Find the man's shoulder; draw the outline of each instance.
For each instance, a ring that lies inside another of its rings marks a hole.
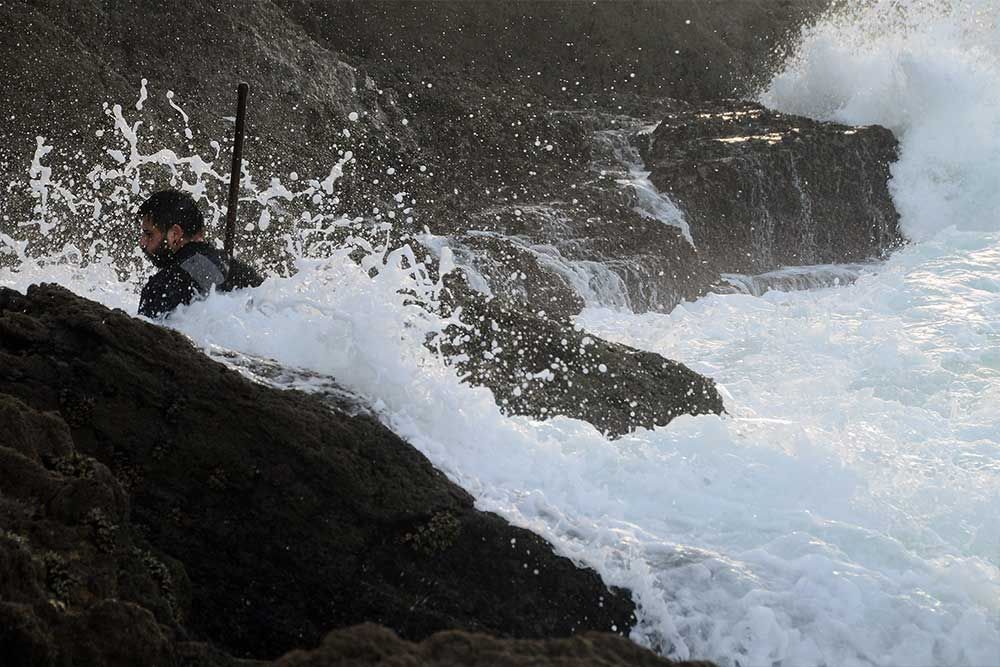
[[[219,251],[209,244],[204,242],[193,242],[185,245],[177,257],[177,266],[187,274],[202,294],[207,293],[212,286],[219,285],[225,282],[229,267]]]

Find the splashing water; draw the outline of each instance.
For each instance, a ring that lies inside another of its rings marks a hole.
[[[376,221],[345,217],[333,207],[335,177],[350,167],[353,156],[321,177],[279,189],[270,178],[244,179],[244,199],[271,212],[271,231],[288,247],[296,269],[253,290],[212,296],[182,309],[168,322],[220,359],[228,348],[336,377],[339,384],[367,398],[383,420],[477,498],[477,505],[540,533],[562,553],[598,569],[608,583],[632,589],[641,617],[632,637],[674,658],[711,658],[724,665],[1000,665],[1000,527],[1000,232],[997,190],[983,185],[1000,177],[994,128],[996,14],[987,3],[875,3],[827,18],[805,34],[798,55],[764,94],[769,104],[823,118],[889,124],[903,143],[892,186],[909,237],[922,240],[879,266],[860,268],[854,283],[806,292],[712,295],[663,315],[588,308],[577,321],[596,334],[680,360],[720,382],[729,415],[678,418],[668,426],[610,441],[586,423],[560,417],[544,422],[502,416],[490,392],[465,386],[424,341],[445,325],[432,308],[439,288],[415,251],[347,235],[362,228],[388,234]],[[56,281],[111,306],[135,312],[139,259],[126,251],[124,261],[98,242],[34,252],[28,233],[57,238],[62,213],[72,201],[82,212],[104,204],[98,219],[121,216],[146,193],[133,171],[162,170],[209,205],[220,174],[210,160],[129,148],[134,127],[111,111],[124,161],[94,169],[74,187],[44,170],[47,152],[37,154],[35,211],[24,228],[5,230],[0,249],[0,284],[20,289],[40,280]],[[292,203],[308,214],[288,233],[273,224]],[[366,258],[360,266],[347,255],[360,248]],[[82,192],[79,183],[100,184],[101,190]]]
[[[913,240],[927,239],[948,226],[966,230],[1000,230],[1000,188],[996,187],[1000,166],[1000,5],[993,0],[879,0],[863,3],[836,3],[824,20],[804,32],[797,51],[780,74],[775,77],[762,95],[762,102],[777,110],[852,124],[879,124],[892,129],[901,142],[900,159],[893,169],[891,188],[906,234]]]

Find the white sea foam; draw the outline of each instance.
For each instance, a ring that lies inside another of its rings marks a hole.
[[[609,310],[587,310],[578,321],[596,334],[681,360],[722,383],[730,416],[713,425],[724,437],[696,434],[689,449],[671,445],[682,466],[662,469],[665,485],[675,486],[688,457],[706,468],[703,488],[687,488],[671,502],[669,516],[680,525],[669,533],[681,544],[712,549],[726,563],[721,575],[696,563],[664,571],[671,614],[698,655],[710,655],[727,664],[908,664],[991,665],[1000,661],[1000,531],[994,518],[1000,505],[1000,235],[952,234],[899,253],[875,273],[863,274],[854,285],[806,292],[769,292],[762,297],[718,294],[677,308],[669,315],[626,316]]]
[[[979,187],[997,172],[994,139],[978,134],[990,124],[987,93],[968,83],[947,90],[970,98],[945,100],[934,76],[907,76],[896,106],[903,151],[893,185],[908,234],[924,239],[846,285],[809,291],[710,296],[663,315],[590,308],[578,320],[595,333],[680,360],[720,382],[729,415],[678,418],[668,426],[609,441],[587,424],[562,417],[542,423],[501,414],[489,391],[467,387],[423,341],[443,325],[433,313],[410,302],[415,294],[432,306],[439,286],[426,276],[416,255],[370,247],[361,267],[346,256],[350,246],[322,253],[300,250],[321,247],[301,242],[293,278],[271,278],[258,289],[210,297],[180,310],[169,322],[213,354],[229,348],[332,375],[348,389],[368,397],[381,418],[477,497],[477,503],[549,538],[560,552],[598,569],[609,583],[631,588],[641,611],[634,638],[676,658],[705,657],[726,665],[1000,665],[1000,284],[1000,227],[989,222],[997,210],[996,190]],[[982,37],[940,27],[960,13],[958,3],[950,13],[916,8],[896,50],[886,30],[857,30],[860,57],[841,49],[852,23],[834,19],[807,34],[797,71],[788,71],[771,86],[770,102],[821,116],[871,122],[894,106],[883,102],[888,77],[859,77],[863,63],[873,73],[918,63],[909,73],[955,69],[954,80],[975,74],[984,87],[994,83]],[[140,273],[123,282],[104,254],[68,247],[48,258],[31,257],[23,240],[0,236],[0,252],[15,258],[13,267],[0,269],[0,284],[22,289],[37,281],[57,281],[87,296],[134,313]],[[41,155],[34,177],[47,215],[65,197],[44,173]],[[122,165],[108,164],[107,188],[136,182]],[[130,155],[124,167],[191,169]],[[329,195],[319,176],[302,199]],[[337,223],[317,214],[315,229]],[[207,167],[195,182],[217,177]],[[75,197],[90,206],[93,195]]]

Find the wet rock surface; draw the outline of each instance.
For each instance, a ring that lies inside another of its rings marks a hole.
[[[851,127],[772,112],[755,103],[723,100],[669,113],[643,145],[642,156],[651,172],[650,180],[684,209],[699,254],[721,272],[762,273],[783,266],[856,262],[881,257],[903,242],[888,185],[890,166],[897,158],[897,142],[889,130],[879,127]]]
[[[184,627],[192,593],[184,566],[151,545],[130,521],[130,497],[124,485],[105,464],[76,450],[68,425],[56,412],[41,412],[8,394],[0,393],[0,528],[0,654],[5,665],[85,664],[89,665],[174,664],[186,659],[196,664],[233,664],[233,660],[207,643],[193,642]],[[9,317],[4,317],[3,355],[11,342]]]
[[[369,621],[383,624],[406,639],[418,640],[448,628],[527,638],[556,637],[592,630],[627,632],[634,620],[628,594],[607,589],[595,574],[557,556],[542,538],[473,508],[471,497],[433,468],[424,457],[369,416],[344,414],[309,396],[262,387],[205,357],[179,334],[106,309],[55,286],[42,285],[23,294],[0,290],[0,412],[6,437],[0,451],[4,482],[0,504],[5,520],[2,534],[4,647],[24,665],[76,656],[95,664],[168,664],[183,655],[223,655],[203,641],[238,657],[273,658],[294,647],[315,645],[328,629]]]
[[[502,411],[542,419],[562,415],[584,420],[610,436],[617,437],[640,428],[662,427],[681,414],[719,414],[725,409],[714,382],[673,360],[595,337],[566,321],[548,317],[542,310],[531,314],[500,299],[486,299],[467,293],[457,301],[464,307],[462,320],[471,324],[465,329],[450,328],[447,332],[450,336],[441,347],[471,384],[489,387]]]

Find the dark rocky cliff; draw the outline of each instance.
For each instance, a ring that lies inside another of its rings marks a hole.
[[[827,5],[820,0],[597,3],[353,2],[318,3],[296,0],[178,4],[48,0],[3,4],[1,48],[7,57],[0,81],[12,94],[4,100],[0,166],[4,182],[15,182],[0,205],[3,230],[30,235],[16,226],[39,204],[23,178],[40,134],[58,148],[46,157],[60,186],[67,188],[107,155],[108,103],[120,102],[129,121],[141,118],[142,148],[211,155],[210,140],[222,141],[219,170],[224,172],[234,82],[246,79],[252,86],[248,173],[259,183],[294,172],[322,178],[347,150],[353,153],[333,196],[311,207],[306,199],[271,202],[271,228],[242,234],[240,249],[273,268],[282,269],[280,236],[293,230],[302,213],[363,218],[376,235],[398,192],[406,192],[411,212],[394,220],[394,243],[412,242],[425,227],[454,247],[462,263],[483,277],[490,294],[556,317],[572,316],[585,304],[665,311],[718,285],[721,272],[761,271],[778,265],[876,258],[900,240],[885,179],[895,144],[886,131],[864,130],[851,137],[801,119],[781,121],[809,130],[781,142],[721,143],[715,118],[744,112],[741,103],[709,100],[749,91],[800,25]],[[127,265],[134,245],[130,213],[144,193],[101,198],[101,215],[89,216],[86,207],[49,205],[62,222],[37,247],[100,238]],[[604,140],[616,132],[641,152],[654,184],[675,199],[690,219],[695,249],[671,226],[637,212],[635,194],[620,179],[632,167],[605,153]],[[173,173],[150,164],[138,168],[151,188],[163,186]],[[206,198],[220,212],[225,184],[207,180]],[[767,135],[771,115],[757,115],[745,133]],[[140,80],[147,80],[150,98],[140,113],[135,109]],[[262,206],[251,198],[240,211],[249,222],[258,218]],[[163,97],[169,89],[190,117],[186,124]],[[651,143],[633,130],[665,120]],[[837,171],[837,182],[812,177],[832,165],[853,165]],[[837,246],[838,238],[852,238],[850,249]]]
[[[284,0],[289,12],[315,40],[378,72],[401,69],[421,73],[436,71],[458,77],[527,86],[558,101],[571,102],[582,95],[595,95],[603,104],[614,105],[622,94],[699,100],[750,94],[754,84],[763,80],[800,25],[829,4],[829,0],[644,0],[584,2],[573,0],[504,0],[437,0],[433,2],[390,0],[349,0],[331,3],[320,0]]]
[[[52,286],[39,286],[24,294],[0,290],[0,491],[1,648],[7,664],[171,664],[186,655],[211,656],[219,648],[238,656],[268,659],[294,647],[314,646],[328,629],[366,621],[382,623],[407,639],[421,639],[445,629],[463,629],[513,637],[561,637],[588,630],[627,632],[634,620],[628,594],[606,588],[595,574],[555,555],[542,538],[473,508],[471,497],[434,469],[424,457],[369,416],[345,414],[310,396],[258,386],[202,355],[177,333],[127,317]]]

